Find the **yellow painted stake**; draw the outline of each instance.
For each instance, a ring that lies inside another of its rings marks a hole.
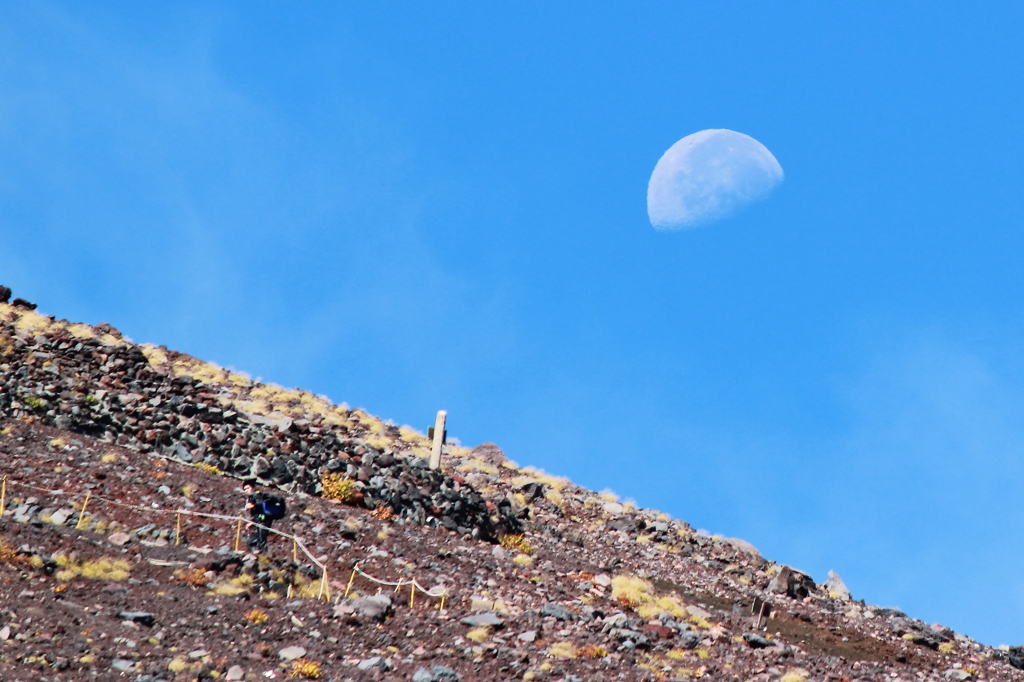
[[[297,563],[297,539],[293,537],[293,561]]]
[[[396,594],[401,591],[400,590],[403,584],[403,583],[402,579],[399,579],[399,580],[394,591]]]
[[[175,543],[176,546],[180,544],[181,524],[181,515],[179,512],[177,515]]]
[[[443,611],[444,609],[444,605],[445,601],[446,593],[442,593],[441,597],[441,601],[440,605],[439,610]]]
[[[7,477],[5,474],[2,481],[2,488],[0,488],[0,516],[1,518],[5,510],[6,489]]]
[[[345,592],[344,597],[347,598],[349,594],[356,575],[356,569],[354,568],[351,575]]]
[[[416,589],[416,585],[414,581],[411,585],[410,603],[409,604],[411,609],[414,605],[414,601]]]
[[[292,597],[292,592],[293,592],[291,583],[288,586],[287,597],[290,598]]]
[[[323,570],[320,589],[320,594],[318,595],[318,599],[322,598],[326,595],[327,601],[330,601],[330,595],[328,581],[328,575],[326,567],[324,567]]]
[[[88,493],[80,511],[80,517],[76,525],[76,530],[80,529],[85,516],[86,509],[91,495],[91,489]]]
[[[239,518],[237,523],[236,534],[235,548],[235,552],[239,552],[240,537],[242,526],[242,520],[243,519]]]

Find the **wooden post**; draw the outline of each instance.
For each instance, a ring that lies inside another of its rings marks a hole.
[[[80,516],[78,521],[76,524],[76,530],[80,529],[85,516],[86,509],[91,495],[91,489],[88,493],[80,511]]]
[[[345,592],[344,597],[347,598],[349,594],[356,575],[356,569],[354,568],[351,575]]]
[[[414,606],[414,601],[416,589],[416,584],[414,580],[411,584],[410,604],[409,602],[410,609]]]
[[[297,538],[293,538],[293,562],[297,562]]]
[[[446,418],[447,414],[445,410],[440,410],[437,414],[434,431],[432,450],[430,461],[430,468],[435,470],[440,468],[442,446],[444,442]]]
[[[181,524],[181,515],[179,512],[177,515],[175,541],[176,546],[180,544]]]
[[[243,519],[239,518],[237,523],[236,534],[236,538],[234,551],[237,553],[239,551],[240,537],[242,525],[242,520]]]
[[[5,510],[6,489],[7,477],[5,474],[2,481],[2,488],[0,488],[0,516],[1,518]]]

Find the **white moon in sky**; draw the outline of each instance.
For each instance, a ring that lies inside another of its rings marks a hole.
[[[784,173],[779,163],[767,148],[756,140],[744,134],[725,129],[710,129],[691,134],[676,142],[659,160],[649,181],[647,203],[650,222],[658,230],[677,230],[699,226],[728,216],[747,204],[765,198],[783,181]]]

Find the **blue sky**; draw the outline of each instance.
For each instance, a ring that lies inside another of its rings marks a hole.
[[[136,340],[163,344],[286,386],[300,386],[424,429],[438,408],[449,410],[449,431],[467,445],[494,440],[514,459],[668,512],[702,529],[750,540],[768,557],[824,578],[834,568],[858,597],[953,627],[990,644],[1024,642],[1024,308],[1022,12],[1018,3],[857,3],[856,7],[802,3],[662,3],[368,4],[176,3],[172,5],[23,3],[0,6],[0,281],[59,317],[115,325]],[[657,233],[646,219],[646,183],[661,154],[685,134],[724,127],[759,139],[783,165],[786,181],[770,198],[731,218],[693,230]]]

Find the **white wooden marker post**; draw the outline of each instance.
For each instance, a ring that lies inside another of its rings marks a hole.
[[[444,440],[446,417],[447,414],[445,410],[440,410],[437,415],[434,431],[432,450],[430,462],[430,468],[437,470],[440,466],[442,445]]]

